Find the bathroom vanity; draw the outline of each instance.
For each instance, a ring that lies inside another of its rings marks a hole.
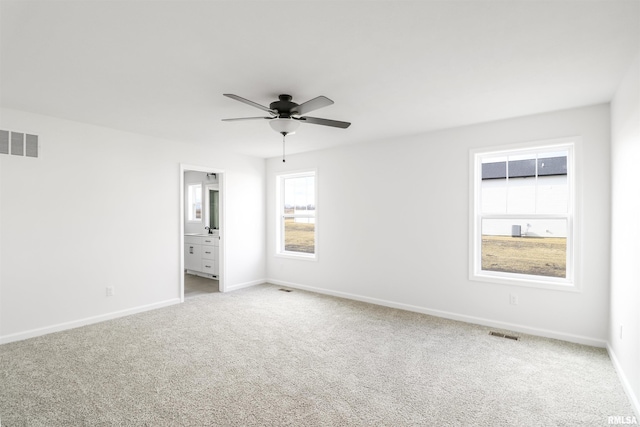
[[[213,279],[218,279],[219,273],[219,244],[220,240],[219,233],[216,229],[213,234],[185,234],[184,239],[184,267],[188,274],[192,274]]]

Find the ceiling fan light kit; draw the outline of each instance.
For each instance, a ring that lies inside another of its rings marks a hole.
[[[286,136],[287,135],[294,134],[296,130],[299,126],[300,122],[295,120],[291,118],[275,118],[269,121],[270,126],[277,132]]]
[[[286,136],[294,133],[301,123],[307,123],[340,128],[345,129],[349,127],[351,123],[333,120],[304,116],[306,113],[331,105],[335,102],[324,96],[320,96],[312,99],[302,104],[298,104],[292,101],[292,96],[285,94],[279,95],[279,99],[273,102],[267,107],[257,103],[233,94],[224,94],[224,96],[255,107],[270,114],[266,117],[254,117],[222,119],[224,121],[236,121],[245,120],[268,119],[271,127],[277,132],[283,135],[283,163],[284,161],[284,142]]]

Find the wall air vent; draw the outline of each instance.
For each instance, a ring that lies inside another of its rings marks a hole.
[[[9,131],[4,130],[0,130],[0,154],[9,154]]]
[[[24,156],[24,134],[16,132],[11,132],[11,154],[14,155]]]
[[[37,158],[39,151],[38,135],[29,134],[18,132],[4,130],[0,130],[0,154],[3,154],[26,157],[32,157]]]
[[[25,153],[27,157],[38,157],[38,137],[39,136],[35,135],[26,134],[25,141],[25,146],[26,148]]]

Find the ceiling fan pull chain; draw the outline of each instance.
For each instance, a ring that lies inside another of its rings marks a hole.
[[[282,161],[284,164],[285,160],[285,141],[286,135],[287,134],[283,133],[283,159]]]

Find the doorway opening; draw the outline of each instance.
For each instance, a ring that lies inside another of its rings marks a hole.
[[[180,280],[180,297],[182,302],[187,298],[213,292],[225,292],[224,270],[225,272],[225,221],[224,208],[225,190],[224,171],[210,167],[180,164]]]

